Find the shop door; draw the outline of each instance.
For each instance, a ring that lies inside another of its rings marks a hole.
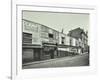
[[[40,50],[38,49],[34,49],[34,60],[36,61],[40,60]]]
[[[50,50],[50,53],[51,59],[54,59],[54,51],[52,50]]]

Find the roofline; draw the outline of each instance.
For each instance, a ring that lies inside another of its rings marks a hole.
[[[72,30],[68,31],[71,32],[77,29],[83,30],[82,31],[87,38],[89,36],[85,33],[84,29],[83,29],[79,27],[77,28],[76,28]]]
[[[47,26],[40,23],[35,22],[25,19],[21,19],[23,20],[34,23],[44,26],[55,31],[59,33],[61,33],[63,32],[60,32],[54,29]],[[68,35],[67,34],[63,33],[64,35]]]

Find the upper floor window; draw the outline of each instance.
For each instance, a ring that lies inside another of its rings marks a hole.
[[[23,32],[23,43],[32,43],[32,34]]]
[[[70,44],[72,47],[73,43],[72,38],[70,38]]]
[[[66,37],[62,37],[62,42],[60,43],[64,44],[65,38]]]
[[[50,33],[48,34],[49,38],[54,38],[54,35]]]

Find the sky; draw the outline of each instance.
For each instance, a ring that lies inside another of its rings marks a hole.
[[[23,11],[23,17],[21,18],[25,19],[35,22],[39,23],[54,29],[60,32],[61,32],[63,28],[65,34],[66,34],[71,30],[79,27],[85,30],[86,31],[88,31],[89,25],[89,14],[82,14],[76,13],[78,14],[74,13],[63,13],[49,12],[41,12],[27,11]]]

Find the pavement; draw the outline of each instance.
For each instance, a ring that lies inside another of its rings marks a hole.
[[[42,61],[38,61],[29,63],[23,64],[22,68],[24,69],[37,68],[46,68],[59,67],[67,67],[80,66],[89,66],[89,54],[80,54],[82,55],[78,55],[71,57],[73,56],[69,56],[60,58],[51,59]]]

